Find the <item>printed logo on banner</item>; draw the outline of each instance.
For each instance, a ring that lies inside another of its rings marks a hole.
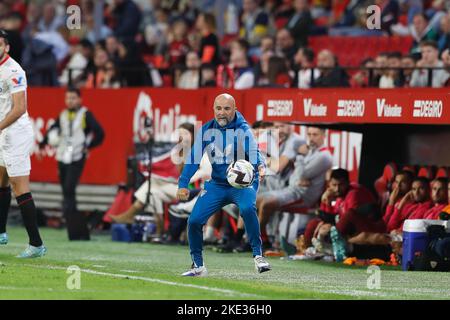
[[[154,134],[155,141],[169,141],[173,138],[173,134],[176,128],[183,122],[187,122],[195,124],[197,119],[196,115],[188,114],[181,114],[181,105],[177,103],[171,108],[168,108],[167,113],[162,113],[160,108],[154,106],[151,97],[144,92],[140,92],[134,111],[133,124],[133,133],[135,142],[145,142],[149,134]]]
[[[403,108],[400,106],[396,104],[393,105],[386,103],[386,99],[379,99],[378,97],[377,102],[377,116],[380,117],[401,117]]]
[[[414,100],[414,104],[413,117],[424,118],[441,118],[443,109],[443,104],[442,100]]]
[[[362,117],[364,116],[365,106],[365,101],[363,100],[349,100],[339,99],[338,101],[338,105],[337,116],[342,117]]]
[[[311,98],[307,99],[305,99],[307,98],[303,99],[304,112],[305,116],[310,117],[308,116],[315,117],[323,117],[327,116],[327,106],[321,103],[322,104],[314,104]]]
[[[271,117],[278,116],[292,116],[293,112],[293,100],[268,100],[268,105],[267,116],[273,116]]]

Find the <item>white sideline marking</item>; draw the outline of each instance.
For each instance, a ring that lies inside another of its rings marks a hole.
[[[253,294],[242,293],[238,291],[198,285],[181,283],[164,280],[132,275],[118,274],[102,272],[94,270],[86,269],[80,269],[80,271],[91,274],[98,275],[107,276],[116,278],[127,279],[138,280],[175,286],[186,287],[216,292],[234,296],[236,295],[244,297],[261,297],[261,296]],[[45,269],[58,270],[66,270],[67,268],[56,266],[46,265],[26,265],[26,266]]]
[[[129,273],[137,273],[140,271],[132,270],[128,270],[124,269],[126,270],[120,270],[118,271]]]

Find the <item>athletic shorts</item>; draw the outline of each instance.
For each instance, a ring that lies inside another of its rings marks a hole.
[[[5,167],[9,177],[28,176],[30,175],[31,167],[30,154],[34,144],[34,133],[31,124],[24,126],[8,128],[1,132],[0,137],[0,166]]]
[[[149,202],[144,210],[154,213],[163,214],[164,212],[164,203],[168,203],[172,202],[176,200],[176,193],[178,189],[178,186],[176,182],[172,182],[152,177],[151,182],[151,193],[149,197]],[[145,181],[137,190],[134,195],[137,200],[143,204],[145,204],[147,199],[147,195],[149,186],[148,181]]]

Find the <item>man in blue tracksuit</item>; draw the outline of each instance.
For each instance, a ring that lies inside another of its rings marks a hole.
[[[231,203],[236,204],[239,208],[245,224],[247,235],[253,251],[254,260],[256,269],[260,272],[268,271],[272,268],[262,256],[260,230],[256,210],[256,195],[260,179],[264,176],[265,168],[264,161],[260,154],[249,125],[240,113],[236,111],[235,99],[230,94],[221,94],[214,100],[214,119],[206,123],[196,137],[194,145],[185,160],[185,164],[179,180],[177,196],[178,200],[187,200],[189,196],[188,184],[190,179],[197,170],[203,154],[206,151],[212,165],[212,179],[205,184],[205,188],[197,201],[188,221],[188,235],[191,257],[193,261],[192,269],[184,273],[183,276],[207,276],[207,271],[202,259],[203,237],[203,227],[211,215],[217,212],[224,206]],[[255,179],[250,187],[239,189],[233,187],[228,183],[226,171],[230,163],[239,159],[244,159],[250,162],[255,168]]]

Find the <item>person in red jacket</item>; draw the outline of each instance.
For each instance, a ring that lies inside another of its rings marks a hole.
[[[401,229],[405,220],[411,217],[423,217],[424,213],[432,207],[432,202],[430,199],[430,187],[429,180],[424,177],[417,177],[412,184],[412,189],[406,194],[395,208],[393,213],[387,225],[388,231],[396,230],[400,228]]]
[[[398,206],[403,197],[411,190],[412,183],[414,176],[412,172],[407,170],[404,170],[397,173],[394,181],[392,190],[389,196],[389,201],[382,219],[384,220],[387,225],[394,212],[395,207]]]
[[[321,200],[321,208],[325,213],[338,215],[336,228],[342,236],[353,236],[363,232],[367,232],[382,233],[386,231],[386,227],[384,222],[381,218],[378,210],[376,210],[376,200],[374,196],[368,189],[361,185],[350,183],[348,170],[343,169],[336,169],[332,171],[328,189],[324,193]]]
[[[434,205],[429,210],[424,213],[423,219],[439,219],[440,214],[448,204],[448,194],[447,196],[448,188],[448,182],[446,178],[438,178],[432,181],[431,197]],[[410,218],[415,218],[414,216]]]

